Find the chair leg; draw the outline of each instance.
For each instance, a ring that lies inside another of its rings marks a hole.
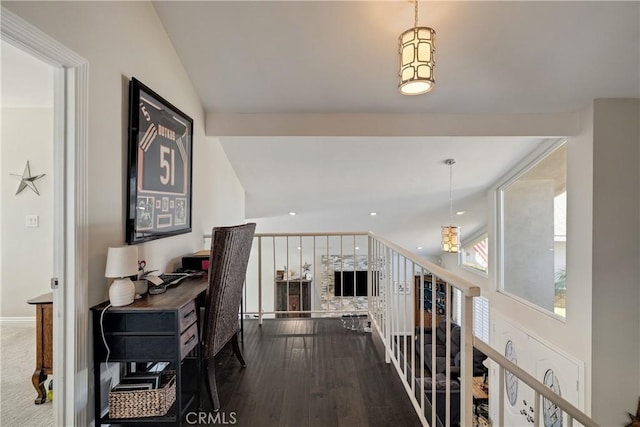
[[[219,411],[220,405],[218,396],[217,389],[215,374],[215,362],[214,358],[210,358],[206,360],[206,386],[210,401],[215,412]]]
[[[238,335],[238,333],[235,333],[231,339],[231,342],[233,347],[233,351],[239,362],[241,363],[242,367],[246,367],[246,363],[242,354],[241,350],[239,346]]]

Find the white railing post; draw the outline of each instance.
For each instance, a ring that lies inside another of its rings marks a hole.
[[[371,236],[367,236],[367,267],[368,271],[367,276],[368,281],[367,286],[367,303],[368,319],[370,319],[372,310],[372,304],[373,282],[373,272],[372,245],[372,240]]]
[[[461,344],[461,375],[460,406],[461,426],[472,426],[473,402],[472,386],[473,382],[473,322],[473,297],[466,295],[462,298]]]
[[[424,268],[420,267],[419,291],[419,304],[418,309],[420,321],[420,336],[419,343],[421,347],[420,352],[421,356],[418,362],[421,364],[420,372],[420,379],[421,377],[420,386],[420,408],[424,408],[425,390],[425,376],[424,372],[425,352],[424,350],[425,342],[424,305]]]
[[[504,411],[505,377],[505,370],[503,366],[498,366],[499,371],[498,380],[498,426],[504,426]]]
[[[451,343],[452,331],[451,324],[452,320],[451,311],[451,287],[448,282],[445,286],[445,306],[446,326],[446,337],[445,370],[446,379],[445,386],[445,425],[450,425],[450,402],[451,398],[450,394],[451,386]],[[461,392],[461,412],[461,420],[465,419],[463,416],[464,410],[462,389]],[[463,354],[464,337],[461,330],[461,353]],[[437,287],[437,278],[432,286],[435,290]],[[466,426],[462,422],[461,425]],[[465,374],[462,372],[461,376]],[[438,366],[435,363],[434,366]]]
[[[385,286],[385,307],[384,311],[385,313],[385,361],[387,364],[391,363],[391,357],[390,353],[392,348],[391,341],[391,299],[390,295],[391,283],[391,249],[385,246],[385,280],[384,278]]]
[[[436,349],[436,333],[435,333],[437,326],[436,318],[437,308],[436,304],[437,298],[437,279],[436,274],[430,273],[431,283],[431,326],[432,324],[431,343],[432,349]],[[436,391],[437,385],[435,370],[432,370],[431,375],[432,380],[431,385],[432,407],[437,408],[438,395]],[[432,350],[431,355],[432,359],[431,366],[435,367],[437,366],[436,359],[436,352]],[[432,425],[437,425],[436,420],[437,414],[435,409],[432,412]],[[447,322],[447,328],[449,328],[449,324]],[[445,337],[448,337],[449,331]],[[446,351],[449,351],[447,347]]]
[[[313,236],[313,262],[314,268],[313,266],[314,271],[313,272],[312,279],[317,281],[319,276],[317,274],[317,262],[314,261],[317,259],[316,254],[316,236]],[[310,292],[311,297],[310,306],[312,312],[315,311],[315,306],[320,306],[316,299],[315,289],[313,292]],[[313,312],[309,316],[314,318]],[[314,288],[316,287],[318,286],[314,286]]]
[[[263,324],[262,305],[262,237],[258,235],[258,323],[260,326]]]

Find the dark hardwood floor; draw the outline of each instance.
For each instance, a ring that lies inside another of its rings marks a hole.
[[[267,427],[272,426],[313,427],[348,426],[419,426],[420,422],[393,367],[385,363],[381,343],[369,334],[346,330],[339,319],[264,320],[263,326],[259,327],[257,321],[245,321],[242,347],[247,365],[243,370],[230,349],[223,350],[216,359],[217,369],[216,374],[221,408],[220,413],[228,422],[233,412],[236,426]]]

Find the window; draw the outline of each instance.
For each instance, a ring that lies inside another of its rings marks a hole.
[[[480,237],[473,239],[468,243],[463,244],[460,259],[460,263],[473,271],[484,273],[486,275],[488,271],[488,233],[483,233]]]
[[[489,301],[484,297],[479,296],[474,298],[473,317],[473,335],[486,343],[489,343]]]
[[[530,161],[497,189],[498,234],[497,245],[497,258],[499,289],[506,294],[529,303],[540,309],[560,317],[565,318],[566,264],[567,149],[565,141],[558,141],[541,148],[537,155],[532,155]]]
[[[473,335],[487,343],[489,343],[489,302],[487,298],[479,296],[473,298],[473,324]],[[454,308],[452,321],[460,325],[462,324],[462,302],[463,298],[462,293],[460,290],[453,288],[453,304]]]
[[[453,303],[454,307],[453,314],[453,321],[460,325],[462,324],[462,302],[463,296],[462,291],[456,288],[453,288]]]

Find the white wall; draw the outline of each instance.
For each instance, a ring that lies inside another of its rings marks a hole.
[[[471,282],[475,285],[480,287],[482,295],[484,296],[490,291],[488,277],[484,275],[471,271],[471,269],[466,268],[458,264],[458,259],[459,255],[454,253],[443,253],[440,258],[442,261],[442,267],[453,272],[455,274]]]
[[[148,269],[170,270],[179,263],[181,256],[202,247],[202,234],[211,232],[211,226],[226,225],[244,222],[244,192],[223,151],[218,140],[204,135],[204,111],[199,99],[151,3],[143,2],[3,2],[3,5],[87,59],[90,65],[89,136],[88,164],[89,176],[89,301],[92,306],[107,297],[107,284],[104,274],[107,247],[124,244],[125,189],[127,150],[128,80],[134,76],[194,119],[193,210],[193,233],[159,240],[139,245],[140,257],[146,259]]]
[[[52,107],[38,108],[3,108],[1,112],[2,125],[0,150],[2,159],[1,171],[4,176],[1,189],[2,209],[2,241],[1,296],[0,317],[35,317],[35,307],[27,304],[27,300],[51,291],[49,283],[53,272],[53,174],[53,111]],[[45,173],[47,175],[34,182],[41,195],[35,194],[29,187],[15,195],[20,179],[9,174],[22,175],[27,160],[29,161],[32,175]],[[25,215],[39,215],[39,228],[25,228]],[[53,87],[52,72],[51,74],[51,91]]]
[[[591,358],[591,295],[592,223],[593,187],[592,183],[593,147],[593,108],[590,104],[580,112],[580,130],[576,135],[567,138],[567,186],[568,190],[567,211],[568,220],[567,227],[567,315],[564,321],[531,307],[497,291],[496,264],[496,252],[495,193],[489,192],[489,254],[490,258],[489,275],[489,300],[491,324],[495,325],[496,316],[508,319],[516,327],[527,331],[530,335],[572,357],[585,363],[584,409],[589,413],[591,406],[591,380],[590,376]],[[493,327],[490,333],[491,345],[497,345],[496,337],[491,334]]]
[[[107,299],[107,282],[104,276],[107,248],[125,244],[125,191],[127,152],[128,82],[131,77],[137,78],[192,118],[194,122],[193,204],[192,233],[158,240],[139,245],[140,257],[145,259],[149,269],[172,270],[180,261],[181,256],[203,248],[203,233],[210,233],[212,226],[236,224],[244,222],[244,191],[228,161],[218,140],[204,135],[204,111],[199,99],[151,3],[147,2],[2,2],[6,7],[89,61],[89,133],[88,166],[89,174],[88,193],[89,235],[88,296],[90,306]],[[87,396],[89,420],[93,418],[93,398]]]
[[[534,337],[540,337],[553,348],[585,363],[585,409],[601,425],[620,425],[627,421],[626,412],[634,412],[640,392],[639,343],[640,316],[637,309],[640,291],[639,250],[639,203],[640,193],[639,166],[639,100],[605,99],[595,101],[580,112],[580,133],[567,139],[568,184],[567,233],[567,318],[563,322],[495,291],[495,223],[490,220],[490,302],[492,325],[498,316],[511,320],[515,327],[526,330]]]
[[[593,235],[593,297],[592,306],[593,318],[592,341],[593,417],[601,423],[620,425],[628,421],[627,412],[634,413],[640,393],[639,346],[640,313],[637,302],[640,292],[640,268],[637,261],[640,254],[638,235],[639,202],[640,196],[638,152],[640,105],[639,99],[599,99],[594,102],[593,169],[594,176]]]
[[[582,402],[587,413],[591,410],[591,348],[592,344],[591,331],[591,303],[592,299],[591,272],[592,249],[593,159],[593,104],[579,112],[580,131],[574,136],[567,138],[568,199],[567,204],[568,223],[567,264],[567,316],[565,321],[560,320],[497,292],[496,277],[496,224],[494,220],[495,206],[494,191],[488,192],[489,214],[489,277],[485,278],[458,266],[458,254],[442,254],[443,266],[482,288],[482,294],[489,299],[490,315],[490,343],[501,352],[505,349],[500,347],[500,336],[496,336],[496,319],[501,318],[508,319],[519,330],[525,330],[533,337],[564,354],[585,363],[583,393],[575,403]],[[494,375],[489,384],[496,384],[498,378]],[[498,390],[493,386],[490,392],[497,395]]]
[[[53,237],[52,211],[53,205],[53,67],[1,40],[1,101],[0,176],[0,231],[2,235],[0,247],[0,317],[7,318],[25,317],[34,318],[36,309],[25,302],[29,299],[50,292],[50,279],[52,275]],[[35,182],[40,197],[28,188],[16,195],[20,179],[9,174],[22,175],[26,161],[30,161],[32,175],[47,174]],[[25,228],[25,215],[39,215],[39,228]]]

